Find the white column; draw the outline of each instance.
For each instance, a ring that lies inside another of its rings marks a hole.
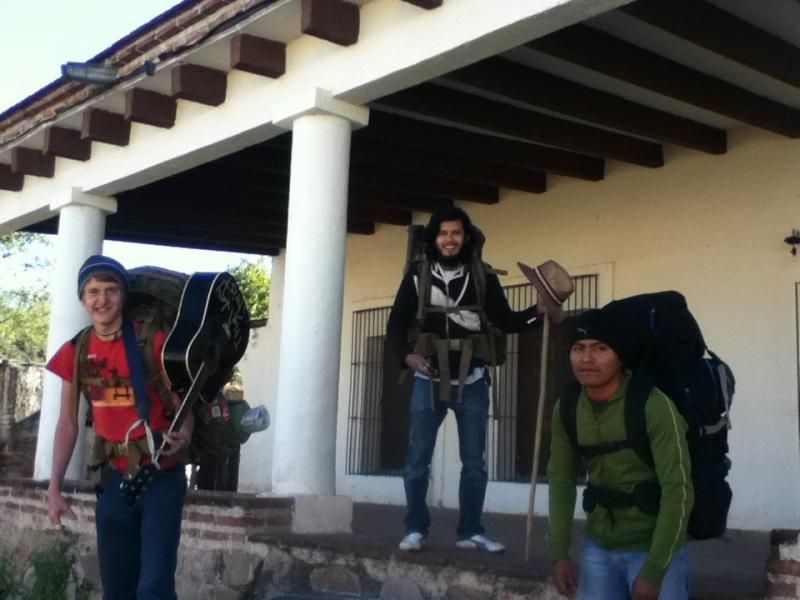
[[[316,89],[313,106],[300,115],[291,116],[293,135],[286,260],[282,314],[273,471],[273,493],[281,494],[331,496],[335,494],[336,413],[337,408],[347,217],[347,197],[351,130],[354,124],[365,125],[368,119],[368,109],[345,104]]]
[[[61,345],[89,323],[89,318],[79,300],[77,293],[77,274],[81,265],[90,255],[101,254],[105,231],[105,215],[116,212],[117,202],[112,198],[89,195],[74,188],[50,205],[51,210],[59,212],[59,223],[56,247],[55,271],[51,287],[52,293],[47,352],[49,359]],[[45,479],[50,478],[55,430],[60,413],[61,379],[48,372],[44,378],[43,393],[34,470],[34,479]],[[82,401],[81,408],[79,436],[66,476],[67,480],[83,478],[83,463],[86,428],[82,426],[87,405]]]

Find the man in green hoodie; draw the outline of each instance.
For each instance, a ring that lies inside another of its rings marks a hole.
[[[625,352],[617,327],[602,310],[592,310],[580,315],[571,339],[570,360],[574,375],[581,386],[575,412],[578,448],[566,431],[559,400],[553,411],[551,453],[548,466],[550,527],[549,542],[556,586],[563,595],[572,596],[577,592],[580,599],[686,600],[689,596],[689,564],[686,529],[694,498],[691,476],[691,465],[686,439],[687,424],[673,403],[657,387],[651,390],[645,404],[646,429],[654,467],[645,462],[626,440],[625,403],[631,372],[624,368]],[[589,480],[582,505],[588,514],[585,540],[578,580],[569,553],[579,467],[584,459]]]

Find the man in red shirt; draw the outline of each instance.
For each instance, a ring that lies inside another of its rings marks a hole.
[[[136,401],[123,332],[137,327],[123,318],[123,311],[128,292],[128,276],[124,267],[114,259],[97,255],[86,260],[78,273],[78,295],[93,324],[88,339],[84,366],[78,371],[80,381],[73,381],[80,335],[65,343],[49,361],[47,369],[62,378],[61,409],[55,435],[53,463],[48,492],[49,518],[57,526],[63,516],[76,518],[60,489],[79,433],[73,386],[80,384],[89,402],[98,443],[107,461],[103,468],[103,487],[99,489],[95,517],[101,580],[104,600],[176,599],[174,580],[186,483],[183,466],[169,458],[190,445],[193,423],[190,413],[180,429],[164,436],[170,447],[161,454],[166,457],[139,502],[131,506],[122,495],[120,487],[124,477],[148,461],[157,448],[154,438],[169,428],[169,414],[178,406],[167,406],[154,388],[147,384],[147,402],[138,406],[149,406],[149,415],[142,417]],[[155,356],[160,357],[166,334],[159,330],[153,340]]]

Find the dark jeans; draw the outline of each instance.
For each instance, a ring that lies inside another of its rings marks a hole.
[[[101,580],[104,600],[176,600],[174,576],[177,564],[177,554],[180,538],[182,509],[186,492],[186,480],[183,465],[157,473],[137,505],[130,507],[120,493],[121,474],[112,468],[106,473],[104,490],[99,494],[96,509],[96,527]]]
[[[488,407],[488,387],[485,379],[464,386],[462,400],[458,400],[457,385],[451,391],[451,402],[445,403],[439,400],[439,383],[433,383],[435,404],[432,408],[430,394],[431,389],[429,380],[415,378],[410,408],[410,422],[409,443],[404,471],[404,481],[408,513],[405,519],[406,531],[427,534],[430,524],[430,516],[426,501],[430,470],[430,465],[438,430],[448,410],[454,410],[458,426],[459,450],[462,467],[459,488],[459,499],[460,513],[457,534],[460,540],[485,532],[480,523],[487,481],[484,458]]]

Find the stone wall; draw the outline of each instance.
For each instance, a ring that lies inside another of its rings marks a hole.
[[[771,536],[771,553],[767,568],[768,592],[766,598],[773,599],[795,599],[800,598],[800,530],[774,530]]]
[[[423,561],[378,547],[350,542],[347,537],[337,548],[326,542],[326,536],[304,536],[291,533],[296,507],[293,499],[213,492],[194,492],[189,494],[185,508],[177,578],[178,597],[199,600],[273,599],[292,592],[332,592],[347,598],[394,600],[519,600],[535,598],[554,599],[559,597],[551,585],[519,570],[480,567],[458,568],[445,559],[435,560],[429,556]],[[0,479],[0,553],[6,552],[22,561],[32,552],[57,539],[68,540],[77,557],[74,570],[77,583],[88,581],[94,588],[93,600],[99,598],[99,576],[93,527],[94,497],[89,483],[68,483],[64,490],[78,519],[65,521],[64,529],[57,530],[48,523],[46,501],[46,483],[22,479]]]
[[[44,369],[41,365],[20,364],[4,359],[0,359],[0,471],[5,475],[28,476],[32,474],[38,428],[38,417],[41,401]]]

